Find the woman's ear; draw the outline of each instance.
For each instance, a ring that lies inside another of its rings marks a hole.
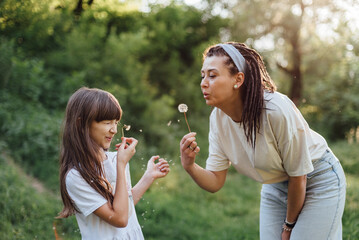
[[[236,77],[235,81],[236,79],[236,83],[235,83],[238,87],[239,88],[244,82],[244,73],[242,72],[238,72],[240,73],[237,73]]]

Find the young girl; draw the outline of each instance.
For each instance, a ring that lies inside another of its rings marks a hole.
[[[155,179],[166,176],[169,171],[169,164],[164,159],[154,156],[148,161],[147,170],[135,187],[131,188],[130,174],[128,162],[135,153],[137,139],[121,137],[122,142],[116,145],[117,152],[107,152],[113,138],[117,132],[117,126],[122,114],[121,108],[115,97],[108,92],[98,89],[91,89],[83,87],[76,91],[71,97],[67,105],[63,131],[60,161],[60,180],[61,194],[64,207],[58,218],[63,218],[75,214],[83,240],[95,239],[144,239],[141,228],[138,222],[134,207]]]

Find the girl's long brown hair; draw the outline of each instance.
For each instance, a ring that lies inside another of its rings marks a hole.
[[[243,103],[242,122],[247,141],[255,148],[256,137],[256,133],[259,132],[261,115],[264,107],[264,98],[263,94],[265,89],[273,93],[276,89],[275,83],[272,80],[267,71],[261,56],[254,50],[242,43],[232,42],[226,43],[233,45],[242,55],[245,58],[246,66],[244,73],[244,82],[241,88],[241,94]],[[207,48],[203,54],[203,61],[206,57],[217,56],[227,56],[227,61],[224,62],[232,75],[236,75],[239,71],[231,58],[222,47],[215,45]]]
[[[79,211],[66,190],[66,175],[72,169],[76,169],[87,183],[108,200],[112,206],[114,195],[113,197],[111,186],[108,181],[104,178],[104,171],[102,166],[101,151],[100,147],[91,138],[89,132],[91,124],[94,120],[98,122],[105,120],[121,120],[122,111],[117,99],[110,93],[99,89],[82,87],[73,94],[70,98],[67,105],[66,112],[63,125],[60,158],[60,187],[62,199],[64,205],[63,209],[59,214],[58,218],[62,218],[70,216]]]

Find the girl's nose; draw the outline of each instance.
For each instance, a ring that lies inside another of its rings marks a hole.
[[[110,128],[110,132],[116,134],[117,132],[117,124],[115,124]]]

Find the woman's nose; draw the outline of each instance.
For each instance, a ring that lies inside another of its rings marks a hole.
[[[208,82],[205,77],[203,77],[201,83],[200,84],[201,88],[205,88],[208,87]]]

